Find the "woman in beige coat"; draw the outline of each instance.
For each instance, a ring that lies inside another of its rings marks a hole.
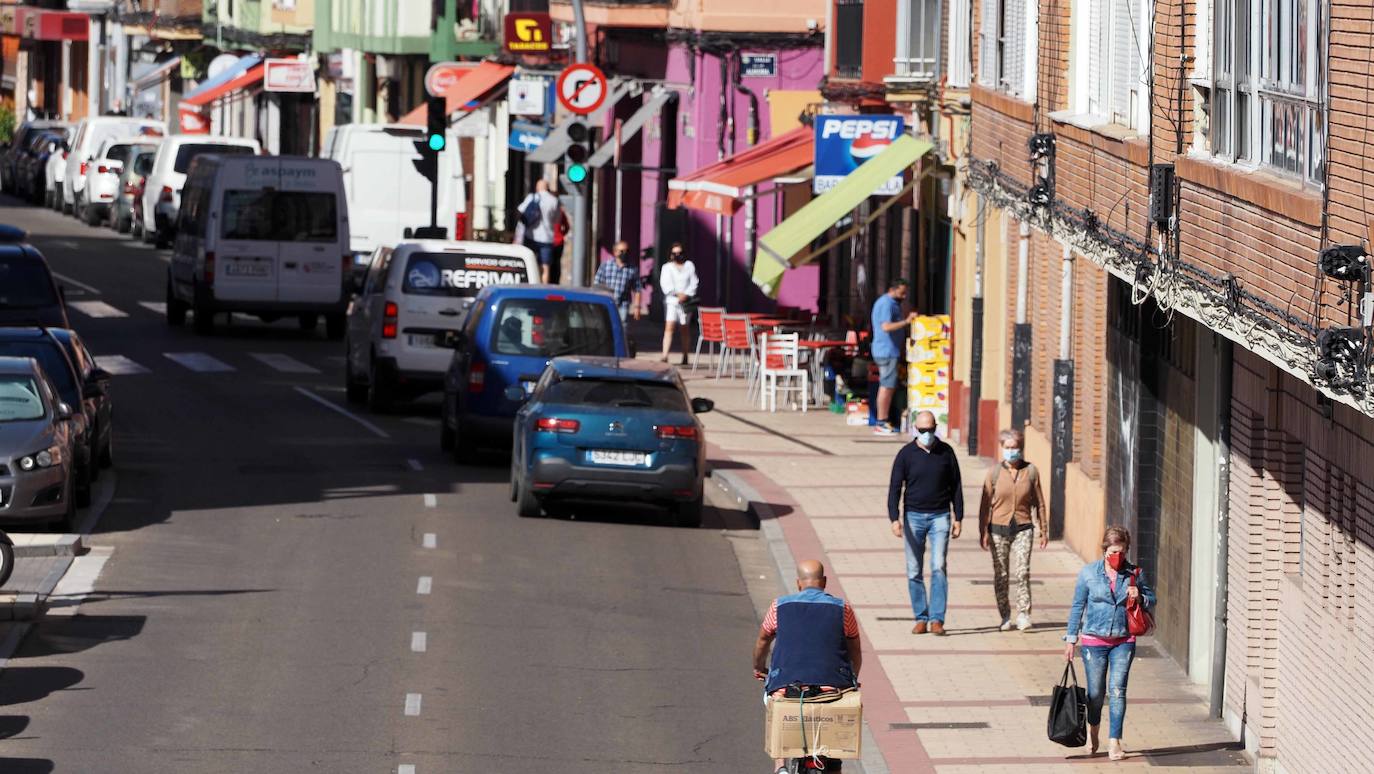
[[[1048,541],[1048,513],[1037,468],[1023,458],[1024,437],[1019,430],[1005,430],[1000,433],[1001,463],[988,472],[982,490],[979,515],[980,545],[992,553],[996,599],[1002,621],[1000,629],[1007,632],[1012,626],[1009,590],[1010,581],[1014,578],[1017,588],[1017,613],[1015,627],[1024,632],[1031,627],[1030,559],[1036,526],[1040,533],[1039,546],[1045,548]]]

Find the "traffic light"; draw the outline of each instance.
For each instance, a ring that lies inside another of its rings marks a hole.
[[[589,142],[590,130],[584,121],[575,118],[566,126],[566,133],[569,144],[564,154],[564,175],[566,182],[579,191],[583,189],[590,175],[590,170],[586,163],[591,153]]]
[[[435,153],[443,152],[446,144],[448,119],[446,109],[446,97],[429,97],[427,101],[427,124],[428,128],[426,142],[428,149]]]

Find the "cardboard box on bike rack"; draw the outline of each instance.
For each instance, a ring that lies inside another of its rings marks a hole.
[[[813,753],[836,759],[859,759],[862,722],[862,704],[859,690],[849,690],[827,701],[824,696],[803,701],[786,698],[770,698],[766,714],[765,749],[769,757],[780,758],[798,757]],[[805,746],[803,742],[803,725],[805,730]]]

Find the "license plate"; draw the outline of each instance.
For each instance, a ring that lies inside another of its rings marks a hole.
[[[630,466],[646,466],[648,462],[648,454],[644,452],[613,450],[594,450],[589,451],[589,460],[594,464]]]
[[[407,338],[410,346],[418,348],[437,348],[434,339],[434,335],[412,334],[408,334]]]
[[[268,261],[254,261],[232,260],[226,263],[225,270],[227,275],[234,276],[266,277],[270,275],[271,265]]]

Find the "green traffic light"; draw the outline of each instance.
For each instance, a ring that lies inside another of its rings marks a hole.
[[[445,137],[441,134],[435,134],[429,135],[428,144],[430,149],[434,151],[442,151],[445,146]]]
[[[565,174],[570,182],[575,183],[582,183],[588,178],[588,171],[586,165],[577,164],[573,164],[568,166]]]

